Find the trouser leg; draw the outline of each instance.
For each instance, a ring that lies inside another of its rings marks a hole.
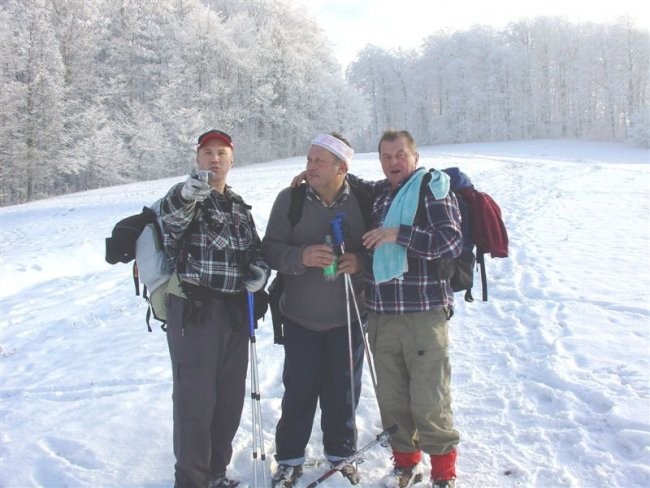
[[[403,355],[401,339],[401,329],[406,326],[398,321],[403,320],[403,315],[394,315],[389,316],[370,313],[368,317],[368,331],[370,347],[373,355],[375,370],[377,378],[377,396],[383,428],[387,428],[394,425],[398,425],[398,431],[391,436],[391,445],[394,450],[402,452],[412,452],[418,450],[415,424],[410,414],[409,388],[408,371]],[[393,319],[391,323],[387,324],[387,317]]]
[[[280,463],[296,465],[304,462],[305,449],[310,437],[317,403],[323,360],[322,333],[312,331],[291,323],[286,323],[284,329],[284,348],[285,354],[283,376],[284,391],[281,416],[276,428],[276,460]]]
[[[183,314],[187,300],[171,295],[167,299],[167,336],[173,372],[173,401],[175,473],[177,487],[206,487],[213,475],[213,453],[221,457],[222,461],[215,461],[221,471],[225,471],[224,461],[229,460],[229,446],[239,423],[244,396],[247,357],[245,329],[242,335],[235,337],[221,302],[216,300],[211,303],[200,324],[184,327]],[[224,414],[217,429],[219,434],[215,440],[213,424],[217,410]],[[225,386],[222,371],[223,365],[230,375]],[[219,390],[222,385],[232,390]]]
[[[212,477],[224,473],[231,460],[233,451],[232,442],[240,423],[245,398],[246,378],[248,359],[249,332],[244,327],[231,334],[230,339],[223,343],[222,355],[223,359],[217,371],[217,400],[214,411],[212,423],[212,448],[211,467]]]
[[[458,443],[459,433],[454,429],[451,405],[451,370],[448,351],[448,322],[445,309],[436,309],[427,312],[412,314],[412,329],[406,342],[405,357],[410,377],[409,385],[412,417],[419,435],[419,447],[428,454],[441,455],[452,451]]]
[[[350,352],[347,326],[336,328],[326,332],[326,364],[323,370],[320,394],[321,416],[321,426],[323,434],[323,442],[326,456],[332,461],[337,461],[354,453],[356,449],[357,433],[353,405],[355,410],[360,398],[363,362],[363,344],[358,325],[355,322],[352,326],[352,371],[354,383],[354,398],[351,394],[350,369]]]
[[[448,354],[448,324],[445,309],[436,309],[427,312],[397,315],[369,315],[369,339],[375,362],[378,384],[378,399],[382,421],[385,428],[396,423],[399,429],[391,438],[391,444],[394,450],[402,452],[413,452],[420,449],[430,454],[443,454],[454,449],[458,441],[458,433],[453,427],[451,410],[450,373]]]

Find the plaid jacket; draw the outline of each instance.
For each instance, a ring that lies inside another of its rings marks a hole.
[[[375,281],[371,268],[366,277],[366,306],[369,311],[376,313],[391,314],[414,313],[442,307],[451,307],[453,303],[453,292],[447,281],[437,279],[433,274],[433,261],[439,258],[455,258],[461,253],[462,243],[461,220],[457,200],[451,191],[446,198],[438,200],[428,191],[425,198],[426,212],[426,224],[400,225],[397,243],[407,249],[408,270],[401,279],[394,279],[380,284]],[[372,212],[372,228],[380,227],[391,204],[400,188],[409,179],[407,178],[393,192],[388,181],[368,182],[357,180],[360,184],[364,184],[375,196]]]
[[[257,233],[250,208],[243,200],[227,186],[223,196],[214,190],[204,202],[185,201],[181,196],[182,183],[172,187],[163,201],[161,212],[164,229],[164,245],[181,279],[201,285],[223,293],[231,294],[243,291],[243,281],[251,261],[269,272],[270,268],[261,258],[261,241]]]

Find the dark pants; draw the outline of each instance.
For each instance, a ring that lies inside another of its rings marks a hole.
[[[238,324],[235,331],[221,300],[211,300],[202,314],[198,323],[190,324],[187,319],[188,300],[172,295],[167,296],[167,336],[173,371],[173,401],[175,476],[176,488],[205,488],[213,477],[225,472],[232,456],[232,441],[239,425],[244,402],[248,355],[248,345],[249,331],[245,324]]]
[[[284,342],[285,356],[283,378],[285,391],[282,402],[282,413],[276,429],[276,460],[281,463],[296,465],[304,463],[305,449],[309,440],[317,404],[320,399],[321,424],[325,454],[332,461],[348,456],[356,451],[356,428],[352,411],[350,376],[350,358],[348,342],[348,327],[344,326],[320,332],[312,331],[288,322],[284,329],[285,337]],[[352,327],[353,332],[352,351],[355,392],[353,401],[355,409],[359,402],[363,361],[363,344],[358,324],[354,323]]]

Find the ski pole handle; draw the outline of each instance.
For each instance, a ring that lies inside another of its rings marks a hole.
[[[339,212],[331,222],[332,233],[334,240],[334,246],[341,249],[344,243],[343,227],[343,223],[345,216],[345,212]]]
[[[253,338],[255,337],[255,327],[254,304],[254,293],[247,290],[247,305],[248,311],[249,325],[250,337]]]

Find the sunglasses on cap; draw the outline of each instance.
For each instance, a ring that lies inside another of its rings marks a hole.
[[[224,132],[219,130],[210,130],[200,135],[198,139],[198,146],[199,148],[207,141],[214,138],[219,139],[233,149],[234,149],[234,144],[233,144],[231,136]]]

